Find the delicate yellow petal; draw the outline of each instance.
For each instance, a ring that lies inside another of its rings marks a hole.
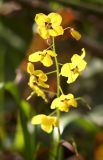
[[[33,83],[37,81],[36,77],[33,75],[31,75],[29,79],[29,81],[28,85],[33,89],[34,84]]]
[[[62,27],[60,26],[58,26],[52,29],[49,29],[48,31],[50,36],[55,37],[56,36],[63,35],[64,31]]]
[[[44,66],[49,67],[53,64],[53,62],[50,56],[47,54],[43,59],[41,62],[42,62]]]
[[[75,74],[72,72],[71,71],[69,75],[68,73],[68,78],[67,82],[68,84],[72,83],[76,80],[79,75],[79,73],[75,73]]]
[[[61,24],[62,20],[62,18],[59,14],[55,13],[51,13],[48,15],[48,19],[49,17],[53,27],[55,26],[59,26]]]
[[[40,26],[45,26],[45,23],[48,19],[46,15],[42,13],[38,13],[40,14],[36,14],[35,18],[35,22]]]
[[[71,99],[68,101],[68,105],[73,107],[77,107],[77,101],[75,99]]]
[[[38,51],[39,52],[36,52],[30,55],[29,57],[29,61],[32,62],[37,62],[41,60],[42,56],[41,57],[42,52]]]
[[[61,35],[63,35],[64,31],[63,27],[61,26],[57,26],[52,29],[55,30],[55,31],[59,37],[60,34]]]
[[[27,62],[27,71],[30,75],[34,73],[34,65],[33,64],[29,62],[28,64]]]
[[[52,132],[52,125],[43,125],[42,123],[41,127],[45,132],[50,133]]]
[[[45,26],[42,27],[41,25],[39,28],[38,26],[38,31],[40,35],[43,39],[47,39],[51,36],[50,35],[48,31],[48,28],[47,30]]]
[[[46,115],[41,114],[40,115],[34,116],[31,121],[31,123],[36,125],[37,124],[41,124],[42,120],[42,118]]]
[[[51,106],[50,108],[53,109],[57,108],[61,103],[60,100],[60,98],[56,98],[52,101]]]
[[[78,68],[79,72],[83,71],[85,68],[87,64],[83,59],[78,66]]]
[[[47,52],[47,54],[53,57],[56,57],[58,55],[56,53],[51,50],[48,50],[44,52]]]
[[[63,105],[65,106],[60,106],[59,109],[60,111],[67,112],[69,111],[69,109],[68,105]]]
[[[75,29],[71,28],[70,31],[71,34],[73,38],[77,39],[75,40],[80,40],[81,38],[81,34],[77,31]]]
[[[35,70],[35,73],[34,74],[39,77],[39,79],[45,82],[46,80],[47,82],[47,76],[43,71],[39,70]]]
[[[40,86],[44,88],[49,88],[49,85],[40,80],[39,79],[38,86]]]
[[[71,62],[77,66],[78,66],[81,60],[83,60],[80,58],[82,57],[77,54],[74,54],[71,59]]]
[[[71,67],[70,63],[66,63],[62,66],[61,71],[61,75],[67,77],[68,77],[68,73],[70,72]]]

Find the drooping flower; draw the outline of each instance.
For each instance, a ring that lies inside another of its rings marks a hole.
[[[31,81],[32,77],[30,77],[30,80],[28,84],[33,91],[29,97],[33,96],[32,95],[32,93],[34,93],[38,96],[42,97],[43,98],[45,102],[49,102],[48,101],[44,92],[41,88],[36,85],[35,85],[31,82],[32,80]],[[28,99],[28,98],[27,97],[27,99]]]
[[[61,75],[65,77],[68,77],[67,83],[73,83],[84,69],[85,69],[86,65],[87,64],[85,60],[83,60],[85,56],[85,51],[83,47],[81,56],[77,54],[74,54],[71,59],[71,63],[67,63],[62,66],[61,71]]]
[[[42,129],[46,132],[49,133],[51,133],[53,129],[53,127],[57,127],[58,125],[58,121],[56,117],[51,116],[47,116],[43,114],[39,114],[41,115],[34,116],[31,121],[32,124],[36,125],[40,124]]]
[[[77,103],[73,95],[74,94],[69,94],[65,95],[63,94],[59,97],[54,99],[51,104],[51,109],[53,109],[57,108],[61,111],[68,112],[71,106],[72,107],[77,107]]]
[[[37,23],[38,27],[38,31],[40,35],[43,39],[47,39],[51,37],[49,36],[55,37],[61,35],[63,35],[64,31],[61,25],[62,19],[62,18],[59,14],[55,13],[51,13],[47,15],[46,15],[42,13],[38,13],[40,14],[36,14],[35,21]]]
[[[30,78],[29,83],[37,84],[39,86],[45,88],[49,88],[49,85],[45,83],[47,80],[48,79],[46,74],[41,70],[36,70],[34,69],[34,65],[33,64],[29,62],[27,65],[27,71],[30,75]]]
[[[36,62],[40,61],[44,66],[49,67],[53,64],[53,61],[51,57],[55,57],[58,55],[56,53],[51,50],[42,50],[44,51],[39,51],[34,53],[29,56],[29,61],[32,62]]]

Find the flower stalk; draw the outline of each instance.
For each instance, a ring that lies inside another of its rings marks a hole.
[[[29,97],[27,98],[29,99],[33,96],[34,92],[37,96],[40,96],[46,102],[48,102],[47,95],[45,94],[52,94],[56,96],[53,100],[50,106],[51,109],[55,110],[48,115],[41,114],[37,115],[32,118],[31,123],[34,125],[40,125],[42,130],[43,130],[47,133],[51,133],[55,126],[56,128],[57,126],[58,133],[58,137],[57,142],[55,142],[53,137],[53,149],[54,159],[52,156],[52,159],[58,160],[59,158],[60,146],[60,117],[60,112],[68,112],[71,107],[77,107],[77,100],[80,100],[80,98],[74,98],[74,95],[71,93],[67,93],[69,94],[65,95],[61,87],[60,82],[60,76],[67,77],[67,83],[69,84],[74,82],[85,68],[87,63],[84,59],[86,54],[84,48],[82,49],[82,53],[81,55],[75,54],[71,57],[71,62],[63,64],[58,62],[58,55],[56,54],[55,37],[61,35],[63,35],[64,31],[68,29],[69,30],[71,35],[74,39],[79,40],[81,37],[80,33],[73,28],[69,27],[68,27],[64,29],[61,25],[62,19],[61,15],[60,15],[56,13],[51,13],[47,15],[43,14],[44,13],[40,13],[36,15],[35,20],[38,26],[38,32],[42,38],[47,40],[51,38],[52,40],[50,46],[46,49],[42,51],[38,51],[29,55],[28,59],[29,61],[27,65],[27,72],[28,72],[30,76],[28,84],[31,89],[33,90]],[[56,93],[48,90],[49,86],[47,83],[48,79],[48,75],[52,74],[55,73],[56,75],[56,87],[57,85]],[[50,72],[45,73],[41,70],[35,70],[34,62],[39,62],[45,67],[51,67],[53,64],[53,57],[55,61],[55,70],[51,70]]]

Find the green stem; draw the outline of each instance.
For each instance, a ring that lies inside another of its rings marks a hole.
[[[62,89],[60,85],[59,88],[62,94],[64,94]]]
[[[47,75],[58,72],[55,70],[54,71],[48,72],[45,74]]]
[[[60,94],[59,89],[60,83],[59,70],[58,60],[56,56],[55,58],[55,62],[57,73],[56,71],[57,75],[57,96],[58,98]],[[56,52],[55,47],[55,41],[53,37],[53,51]]]
[[[49,47],[44,50],[47,50],[49,49],[53,46],[51,44]]]
[[[60,82],[59,69],[59,65],[57,57],[55,57],[55,61],[56,69],[57,73],[56,71],[57,81],[57,97],[61,96],[60,95],[60,88],[59,90]],[[56,160],[58,159],[58,158],[59,152],[58,154],[59,149],[60,137],[60,128],[58,124],[58,142],[56,156]],[[59,108],[56,109],[57,114],[58,122],[60,118],[60,111],[57,109]],[[53,51],[56,52],[55,47],[55,41],[53,36]]]

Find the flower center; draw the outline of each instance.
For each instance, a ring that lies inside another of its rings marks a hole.
[[[64,103],[67,104],[70,99],[66,98],[63,100],[60,101]]]
[[[52,23],[48,22],[45,22],[45,25],[46,29],[54,29],[52,27]]]
[[[75,68],[71,69],[71,70],[74,74],[79,73],[79,70],[77,65]]]

